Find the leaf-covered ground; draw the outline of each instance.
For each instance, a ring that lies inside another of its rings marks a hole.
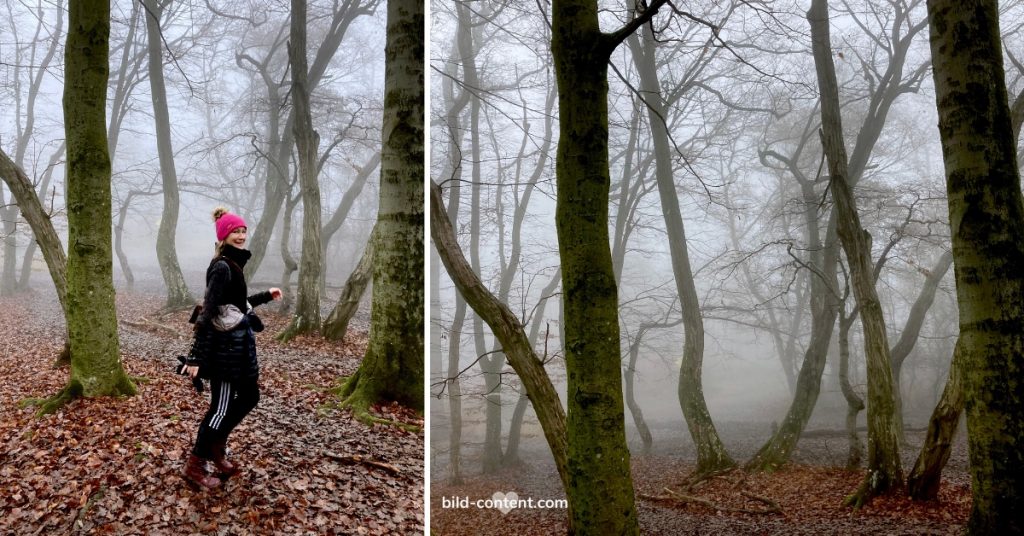
[[[962,534],[971,506],[969,477],[966,471],[966,446],[961,432],[945,472],[938,502],[917,503],[901,495],[879,497],[857,512],[841,506],[843,499],[858,487],[864,472],[838,468],[845,458],[845,438],[842,432],[803,439],[794,454],[795,461],[774,474],[749,474],[738,471],[707,480],[690,490],[682,490],[695,465],[692,445],[681,430],[655,429],[655,448],[651,455],[633,455],[631,464],[641,531],[643,535],[924,535]],[[565,498],[552,462],[548,451],[535,438],[530,440],[529,452],[519,456],[530,461],[491,475],[480,475],[478,449],[466,448],[463,455],[463,484],[453,485],[442,480],[447,473],[446,461],[435,456],[431,489],[431,526],[434,536],[504,535],[511,536],[565,534],[566,514],[565,508],[516,508],[505,513],[493,508],[479,508],[473,503],[514,492],[519,499],[548,500]],[[723,423],[720,431],[732,455],[743,461],[758,449],[764,432],[749,424]],[[904,470],[909,472],[924,435],[919,432],[908,433],[909,444],[901,448]],[[468,500],[468,507],[457,507],[456,499]]]
[[[42,294],[0,299],[0,509],[0,534],[422,534],[424,530],[423,435],[388,426],[368,427],[354,420],[347,411],[321,409],[334,398],[325,390],[357,368],[366,344],[365,331],[348,337],[343,344],[329,344],[314,338],[300,338],[285,346],[273,341],[273,335],[283,328],[287,319],[261,310],[267,330],[257,336],[261,368],[261,402],[231,436],[229,447],[244,471],[214,492],[196,491],[181,478],[180,471],[208,402],[208,392],[198,396],[185,378],[171,374],[176,355],[188,351],[188,311],[159,315],[160,298],[120,292],[118,298],[122,362],[130,375],[141,378],[137,397],[78,400],[53,414],[36,419],[33,407],[21,407],[19,400],[52,395],[67,382],[68,370],[51,368],[63,344],[63,322],[54,298]],[[402,407],[376,408],[386,417],[422,427],[422,418]],[[346,464],[342,459],[354,455],[393,466],[397,473],[364,463]]]

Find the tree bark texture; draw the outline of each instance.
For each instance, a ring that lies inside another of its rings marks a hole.
[[[387,31],[382,160],[379,210],[374,235],[374,263],[370,338],[367,353],[359,370],[345,387],[353,403],[393,400],[417,410],[423,410],[424,338],[424,200],[423,196],[424,166],[424,3],[419,0],[394,0],[387,3]]]
[[[895,417],[895,405],[890,354],[882,308],[875,289],[870,235],[862,228],[849,181],[848,161],[843,136],[838,89],[831,49],[827,2],[823,0],[813,0],[807,18],[810,24],[818,83],[821,95],[822,139],[830,176],[830,187],[837,214],[837,229],[850,269],[852,286],[862,322],[868,377],[868,393],[867,416],[868,425],[867,474],[858,492],[847,500],[858,507],[875,495],[884,493],[903,484]]]
[[[148,68],[160,170],[163,192],[163,208],[156,243],[157,258],[167,291],[166,307],[171,308],[192,305],[196,302],[189,291],[180,267],[176,251],[176,234],[180,205],[180,198],[172,145],[169,116],[163,70],[161,30],[160,26],[163,10],[157,0],[144,0],[146,8],[146,18],[148,53]]]
[[[963,379],[973,500],[973,508],[968,524],[968,534],[1024,534],[1024,449],[1020,448],[1024,431],[1024,279],[1024,211],[1006,88],[998,18],[998,3],[994,0],[928,0],[933,71],[945,169],[960,323],[960,350],[963,354]]]
[[[69,29],[65,51],[65,82],[63,101],[67,147],[67,205],[69,232],[67,272],[67,321],[70,339],[71,374],[66,392],[72,396],[134,395],[135,388],[123,369],[120,359],[112,275],[111,226],[111,170],[107,143],[105,119],[109,45],[110,9],[109,0],[83,0],[70,4]]]
[[[921,501],[937,499],[940,486],[942,472],[949,458],[964,406],[963,375],[963,354],[958,341],[953,353],[947,381],[941,396],[930,418],[925,440],[907,481],[908,493],[912,499]]]
[[[583,534],[637,534],[639,530],[625,432],[618,317],[618,295],[609,243],[608,216],[610,182],[608,153],[607,66],[611,51],[650,17],[663,2],[652,2],[646,19],[642,16],[612,35],[600,32],[596,0],[555,0],[552,4],[552,49],[559,96],[559,138],[556,163],[556,224],[562,273],[568,408],[567,419],[569,481],[566,494],[571,505],[569,532]]]

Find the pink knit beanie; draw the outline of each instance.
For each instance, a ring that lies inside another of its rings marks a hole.
[[[243,218],[235,214],[229,212],[222,207],[218,207],[213,214],[215,222],[217,240],[222,241],[226,239],[231,232],[240,227],[247,227]]]

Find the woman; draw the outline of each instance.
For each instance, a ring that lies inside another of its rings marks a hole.
[[[262,324],[251,314],[251,308],[282,297],[281,289],[274,288],[247,297],[247,290],[243,269],[251,253],[243,248],[247,237],[247,226],[242,218],[220,206],[213,211],[217,238],[217,254],[208,267],[206,278],[206,288],[202,310],[196,322],[196,335],[194,349],[183,370],[193,378],[198,377],[210,379],[211,403],[200,425],[193,450],[182,473],[187,480],[205,489],[216,488],[226,479],[239,472],[239,467],[226,458],[226,446],[229,434],[259,402],[258,376],[259,372],[253,330],[262,331]],[[232,305],[245,314],[235,327],[214,323],[222,313],[221,307]],[[216,475],[208,471],[206,462],[212,462]]]

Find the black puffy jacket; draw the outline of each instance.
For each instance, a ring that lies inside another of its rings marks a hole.
[[[242,269],[252,254],[248,251],[225,245],[220,256],[211,261],[206,274],[206,287],[202,312],[197,320],[196,338],[190,362],[200,366],[199,375],[204,378],[225,380],[229,381],[257,377],[259,373],[254,337],[247,316],[233,331],[223,332],[213,327],[211,319],[219,313],[219,306],[233,304],[242,311],[247,311],[247,302],[253,307],[269,302],[272,298],[268,290],[247,297],[247,288]]]

